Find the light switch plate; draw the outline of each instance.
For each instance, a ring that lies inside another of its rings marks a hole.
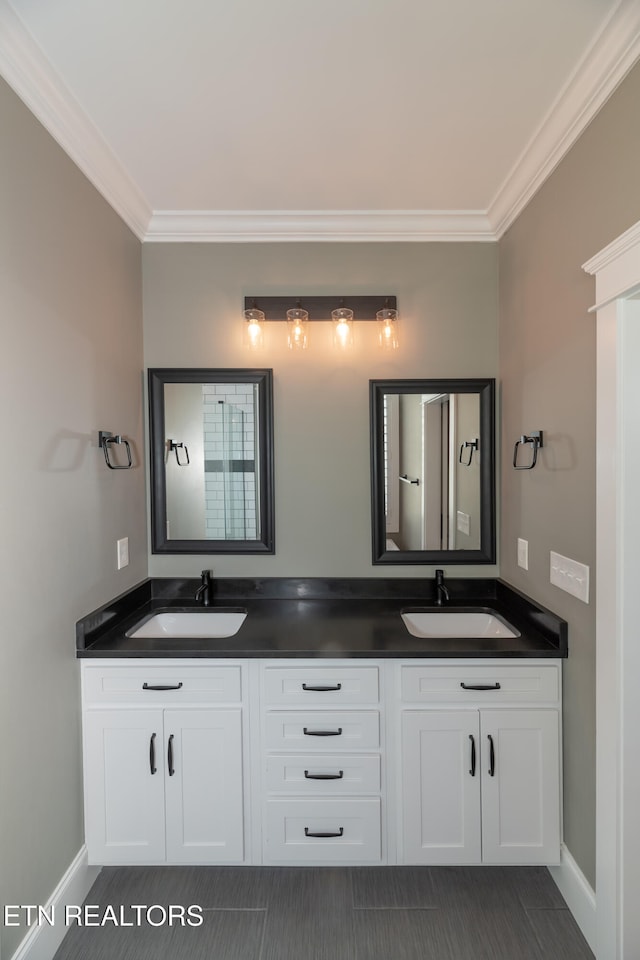
[[[589,567],[583,564],[552,551],[550,551],[550,582],[586,603],[589,603]]]
[[[518,537],[517,544],[517,558],[518,566],[528,571],[528,541]]]
[[[121,569],[125,567],[129,564],[129,548],[128,537],[117,540],[117,568]]]
[[[457,511],[457,530],[464,534],[469,535],[470,529],[470,515],[461,511]]]

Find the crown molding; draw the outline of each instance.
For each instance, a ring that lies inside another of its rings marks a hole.
[[[640,4],[635,0],[620,0],[566,83],[500,188],[487,212],[496,240],[501,237],[559,163],[640,56]]]
[[[494,241],[495,237],[484,212],[480,211],[156,211],[152,216],[145,238],[148,242],[332,242],[465,241]]]
[[[640,220],[582,265],[584,271],[592,275],[597,273],[613,263],[629,251],[634,250],[640,251]]]
[[[141,192],[80,105],[70,93],[37,44],[6,0],[0,0],[0,73],[29,109],[140,240],[144,238],[151,215],[151,209]]]
[[[640,275],[640,220],[583,264],[582,269],[587,273],[596,277],[596,303],[588,311],[593,314],[614,300],[631,296],[637,294],[640,290],[638,279]]]

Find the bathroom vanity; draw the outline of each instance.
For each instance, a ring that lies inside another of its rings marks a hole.
[[[335,581],[295,580],[217,581],[213,613],[247,613],[233,636],[131,637],[159,611],[199,615],[201,608],[193,608],[194,581],[148,581],[78,623],[77,642],[82,678],[86,839],[90,862],[98,864],[220,863],[233,864],[550,864],[559,862],[561,831],[561,662],[568,652],[566,623],[501,582],[491,579],[450,581],[451,600],[442,615],[469,611],[494,614],[517,635],[459,636],[415,636],[402,620],[403,611],[435,612],[431,584],[419,580]]]

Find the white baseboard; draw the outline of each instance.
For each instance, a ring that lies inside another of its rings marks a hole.
[[[64,917],[66,905],[81,905],[102,868],[88,865],[86,848],[84,844],[51,895],[48,902],[45,906],[49,914],[53,906],[56,919]],[[46,923],[39,925],[33,924],[10,960],[52,960],[68,929],[62,921],[59,919],[53,926]]]
[[[567,848],[563,845],[561,849],[561,862],[559,866],[552,866],[548,868],[551,875],[594,954],[596,953],[596,895]]]

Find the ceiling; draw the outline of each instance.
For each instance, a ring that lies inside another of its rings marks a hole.
[[[246,0],[0,0],[0,72],[142,240],[496,239],[504,231],[640,55],[640,0]]]

